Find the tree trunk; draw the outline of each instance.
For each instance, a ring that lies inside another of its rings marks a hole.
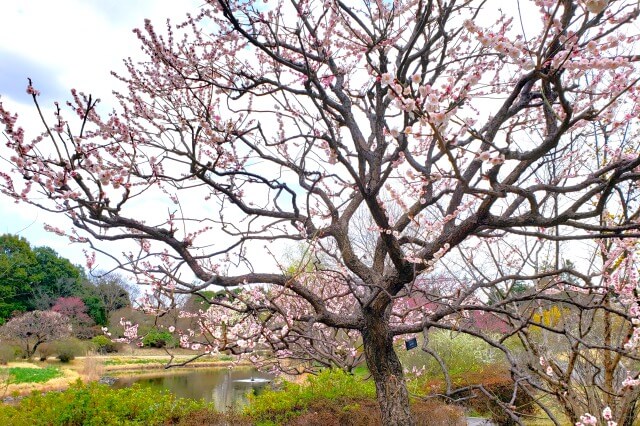
[[[410,410],[408,393],[404,379],[402,366],[393,348],[393,338],[389,332],[387,320],[384,315],[377,315],[369,311],[365,316],[365,326],[362,332],[365,354],[368,367],[375,382],[377,393],[377,399],[381,410],[383,426],[399,425],[405,426],[415,425]]]

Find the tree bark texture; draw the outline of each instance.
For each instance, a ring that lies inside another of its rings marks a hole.
[[[384,316],[370,312],[364,315],[366,324],[362,332],[365,354],[368,367],[374,379],[377,393],[377,398],[381,411],[383,426],[406,426],[416,425],[410,411],[409,396],[404,379],[402,366],[398,357],[393,348],[393,337],[389,331],[388,323]]]

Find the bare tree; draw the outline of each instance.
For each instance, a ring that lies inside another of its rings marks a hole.
[[[117,310],[131,305],[131,296],[130,289],[134,289],[134,285],[128,283],[124,277],[115,273],[111,273],[107,274],[99,274],[96,278],[92,280],[92,284],[96,287],[96,292],[102,303],[108,315]]]

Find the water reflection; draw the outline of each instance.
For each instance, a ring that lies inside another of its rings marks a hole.
[[[176,370],[167,374],[145,374],[141,376],[119,377],[113,388],[121,388],[131,386],[133,382],[159,389],[166,389],[179,397],[198,399],[204,399],[209,402],[213,402],[217,410],[225,411],[232,407],[239,408],[247,403],[246,394],[253,389],[258,392],[268,384],[272,377],[249,367],[238,367],[231,369],[226,368],[206,369]],[[251,382],[251,378],[259,379]]]

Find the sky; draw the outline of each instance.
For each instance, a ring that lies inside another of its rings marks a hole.
[[[40,103],[49,107],[57,100],[62,103],[70,98],[70,89],[75,88],[100,98],[108,103],[116,82],[109,72],[123,70],[122,60],[127,57],[141,57],[138,40],[131,30],[142,26],[146,18],[160,25],[169,18],[177,22],[182,20],[188,12],[196,13],[204,0],[2,0],[0,7],[0,100],[6,108],[19,114],[18,123],[24,128],[28,138],[41,130],[30,96],[25,91],[28,77],[32,79],[35,87],[41,91]],[[65,218],[41,211],[24,203],[16,204],[6,197],[0,197],[0,234],[8,233],[22,235],[34,246],[50,246],[76,264],[84,264],[83,246],[71,245],[67,239],[44,231],[44,223],[69,228]],[[108,268],[112,266],[107,260],[98,258],[98,267]],[[0,159],[0,171],[8,171],[10,166],[4,159]],[[7,156],[2,143],[0,150],[0,156]]]

